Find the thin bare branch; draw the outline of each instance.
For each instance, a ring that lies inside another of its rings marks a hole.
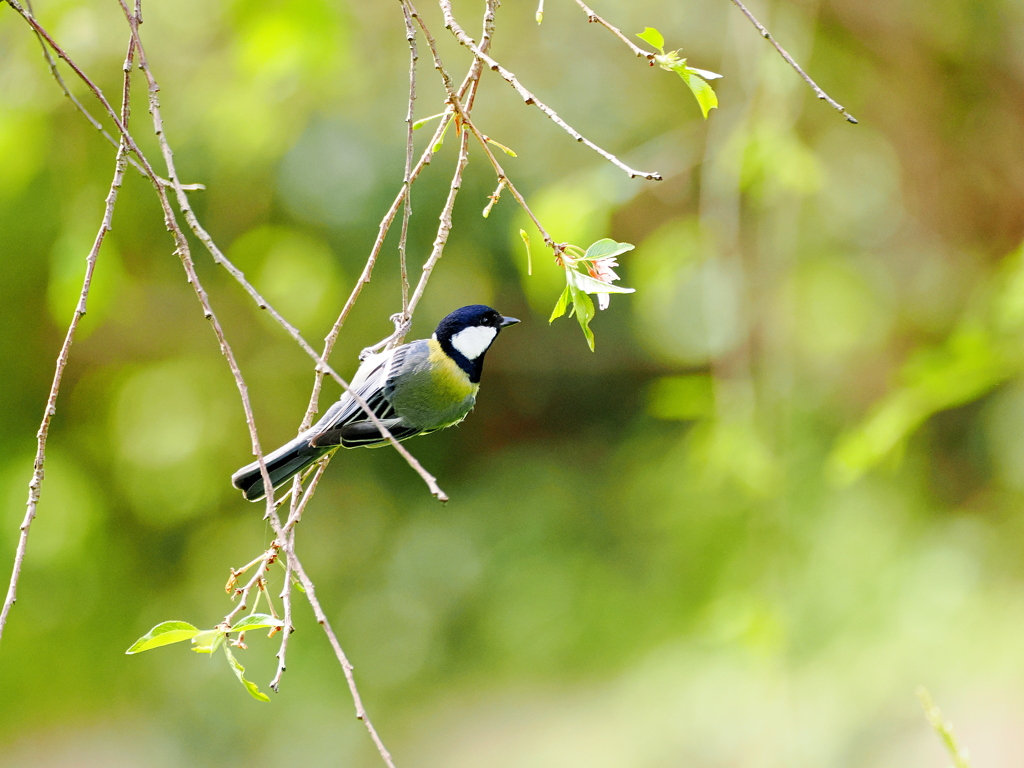
[[[492,165],[498,178],[498,186],[486,210],[489,210],[500,194],[503,187],[507,187],[541,234],[545,242],[557,255],[560,249],[529,206],[523,196],[508,177],[489,145],[490,139],[479,131],[471,119],[469,111],[461,103],[459,95],[452,87],[452,82],[442,62],[434,38],[413,8],[413,16],[420,25],[432,56],[435,68],[441,74],[449,100],[449,107],[456,111],[463,125],[469,128],[478,140]],[[490,16],[493,25],[493,9]]]
[[[381,740],[364,707],[354,678],[352,665],[348,660],[317,598],[314,584],[305,571],[295,551],[294,526],[288,532],[282,525],[276,509],[270,508],[267,518],[275,534],[275,544],[279,544],[286,559],[286,580],[290,581],[292,572],[297,575],[318,622],[323,628],[342,667],[353,701],[357,718],[362,721],[388,768],[395,768],[391,755]],[[279,667],[271,685],[276,691],[285,667],[286,642],[283,638],[278,654]],[[285,606],[286,613],[285,624],[286,636],[291,627],[290,602]],[[294,507],[287,523],[293,526],[303,505],[299,504],[298,513]],[[312,491],[323,470],[322,465],[312,483],[308,496],[312,496]],[[290,601],[290,587],[286,587],[287,593]]]
[[[498,186],[492,199],[493,203],[500,194],[502,187],[507,188],[512,194],[514,198],[533,223],[540,233],[546,245],[552,249],[556,255],[560,252],[560,246],[556,243],[527,203],[525,198],[507,175],[496,156],[490,148],[488,138],[479,131],[471,119],[466,116],[462,118],[465,124],[477,139],[492,165],[498,178]]]
[[[452,225],[451,216],[456,198],[461,188],[463,174],[468,161],[468,136],[464,130],[460,136],[459,153],[446,201],[439,217],[439,225],[430,255],[424,264],[420,278],[409,302],[409,308],[410,314],[414,311],[425,291],[428,282],[433,270],[443,253]]]
[[[294,528],[300,520],[305,509],[312,497],[318,484],[321,479],[326,467],[326,463],[320,463],[317,468],[308,486],[302,496],[301,501],[295,504],[293,495],[293,505],[289,517],[283,530],[287,534],[291,535]]]
[[[597,14],[591,9],[581,0],[576,0],[577,5],[587,14],[588,22],[600,24],[610,31],[630,48],[637,57],[645,59],[653,64],[656,53],[647,51],[641,48],[631,40],[618,28],[613,25]]]
[[[452,12],[450,0],[438,0],[444,16],[446,26],[461,44],[468,49],[491,70],[497,73],[518,92],[526,104],[532,104],[577,141],[586,145],[633,178],[640,177],[650,180],[662,180],[662,175],[657,172],[640,171],[625,164],[614,155],[588,139],[567,123],[554,111],[523,86],[516,76],[491,57],[459,26]]]
[[[292,609],[291,592],[293,573],[291,564],[292,560],[285,556],[285,569],[284,584],[279,596],[283,605],[283,617],[284,627],[279,648],[275,656],[278,661],[277,671],[268,686],[273,690],[279,692],[281,680],[286,669],[286,658],[288,641],[295,628],[292,622]],[[292,542],[291,551],[294,552],[294,546]]]
[[[278,661],[277,671],[269,685],[275,692],[279,691],[280,683],[286,668],[286,657],[289,638],[294,629],[292,622],[292,588],[293,573],[290,559],[287,553],[295,554],[295,527],[300,520],[304,510],[313,495],[326,467],[326,462],[321,462],[300,501],[298,499],[301,482],[297,476],[293,484],[291,509],[288,520],[282,530],[285,537],[284,547],[286,554],[284,559],[285,569],[285,581],[279,596],[282,601],[284,614],[284,628],[279,648],[275,656]]]
[[[245,572],[256,563],[260,563],[250,580],[242,588],[234,587],[230,589],[232,599],[239,598],[237,605],[223,619],[224,624],[231,626],[239,613],[249,607],[249,597],[252,589],[263,580],[277,558],[281,547],[280,543],[275,541],[260,558],[237,571],[231,570],[233,580],[239,575]]]
[[[439,224],[430,255],[424,264],[420,278],[409,302],[409,314],[413,312],[421,299],[433,270],[443,253],[452,225],[451,217],[455,201],[461,188],[463,174],[468,161],[468,137],[465,130],[461,130],[459,140],[459,154],[446,201],[439,216]],[[448,74],[444,69],[436,52],[436,42],[410,0],[402,0],[407,16],[415,20],[423,32],[434,59],[435,67],[441,75],[449,95],[449,107],[458,111],[461,116],[467,112],[458,102],[458,98],[453,84]],[[470,99],[474,91],[482,70],[478,58],[470,72]]]
[[[855,125],[859,122],[845,108],[825,93],[817,84],[776,40],[771,34],[753,15],[741,0],[731,0],[751,22],[765,39],[769,40],[782,57],[807,83],[815,93],[818,99],[825,101],[844,116],[847,121]]]
[[[2,638],[8,615],[16,600],[21,571],[26,554],[29,532],[36,515],[44,474],[47,440],[52,419],[55,413],[64,371],[70,355],[70,350],[81,318],[86,314],[88,298],[99,252],[107,233],[111,230],[113,211],[124,176],[127,154],[126,138],[122,138],[118,146],[114,174],[106,199],[103,217],[92,246],[86,258],[86,270],[78,301],[56,361],[56,367],[40,427],[37,433],[37,447],[29,489],[25,515],[22,523],[11,577],[3,606],[0,610],[0,638]],[[121,117],[122,124],[127,125],[130,114],[130,76],[135,42],[130,40],[124,66]]]
[[[391,755],[384,745],[367,715],[355,682],[352,665],[347,658],[317,598],[314,585],[307,575],[301,563],[292,551],[287,551],[290,563],[305,591],[306,597],[312,607],[317,621],[323,628],[343,670],[355,705],[356,717],[363,722],[387,766],[395,768]]]
[[[31,26],[38,38],[45,42],[76,74],[97,99],[117,128],[119,133],[125,140],[128,150],[137,158],[138,162],[129,156],[133,166],[139,169],[156,185],[165,187],[170,185],[169,181],[156,174],[114,109],[102,91],[54,40],[47,30],[40,25],[31,12],[24,7],[16,0],[4,0],[11,7]],[[102,126],[83,108],[83,113],[91,123],[102,131]],[[206,188],[200,184],[183,184],[182,189],[199,190]],[[58,74],[58,81],[69,95],[63,80]],[[107,137],[117,146],[112,137]]]
[[[118,148],[119,143],[91,113],[71,91],[59,71],[56,61],[51,54],[46,42],[37,29],[33,31],[40,45],[42,54],[54,79],[58,84],[65,96],[87,120],[113,147]],[[145,177],[147,172],[136,159],[128,155],[127,162]],[[205,186],[201,184],[182,185],[184,189],[193,190],[204,190]],[[31,2],[26,1],[25,6],[29,13],[33,13]],[[169,181],[160,177],[159,182],[166,186],[172,185]]]
[[[272,490],[268,472],[265,466],[249,398],[248,390],[234,354],[227,340],[220,323],[210,304],[208,296],[197,275],[188,242],[178,222],[164,186],[156,182],[156,174],[140,151],[139,155],[154,185],[163,212],[165,224],[175,242],[177,254],[185,271],[187,278],[200,303],[204,315],[210,323],[218,341],[219,347],[228,364],[240,395],[253,449],[259,463],[265,485],[269,490],[267,495],[268,505],[272,504]],[[159,88],[150,70],[139,32],[141,17],[139,10],[140,0],[136,0],[136,11],[132,13],[124,0],[119,0],[121,7],[131,29],[139,60],[139,66],[147,78],[149,95],[149,108],[155,132],[172,182],[177,188],[180,184],[175,171],[172,152],[165,137],[158,95]]]
[[[407,253],[406,249],[409,223],[412,212],[411,201],[411,175],[413,163],[414,144],[413,127],[414,108],[416,96],[416,68],[418,57],[415,29],[407,7],[402,3],[402,8],[410,54],[408,107],[406,117],[407,132],[405,170],[403,181],[405,196],[403,207],[403,219],[398,247],[402,288],[402,319],[409,317],[409,284],[407,268]]]

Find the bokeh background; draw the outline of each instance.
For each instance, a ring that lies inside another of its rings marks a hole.
[[[605,235],[637,244],[622,260],[623,284],[637,288],[594,320],[598,350],[590,353],[574,320],[546,321],[563,277],[546,257],[526,277],[520,215],[507,192],[487,220],[480,216],[495,179],[474,146],[449,245],[415,318],[414,338],[457,305],[484,301],[525,319],[490,351],[480,404],[464,425],[408,444],[453,498],[442,507],[392,450],[338,455],[300,527],[297,544],[350,658],[372,717],[400,766],[647,768],[677,766],[938,768],[948,762],[913,693],[927,684],[980,767],[1021,765],[1024,753],[1024,354],[1024,6],[1007,0],[790,0],[750,6],[821,84],[861,120],[853,127],[815,97],[727,0],[595,2],[595,9],[631,34],[653,25],[696,66],[720,72],[720,106],[706,121],[676,75],[647,67],[567,0],[550,0],[540,28],[531,3],[509,1],[499,10],[493,54],[583,133],[665,182],[631,181],[525,105],[504,82],[486,71],[475,114],[480,128],[519,153],[504,163],[556,239],[585,245]],[[212,627],[229,608],[223,581],[271,540],[259,507],[243,502],[227,479],[251,455],[236,388],[165,233],[152,190],[129,168],[53,424],[45,482],[18,598],[0,649],[0,766],[378,766],[326,641],[300,598],[283,689],[268,705],[251,700],[224,664],[178,645],[127,658],[123,651],[155,623],[172,618]],[[324,0],[145,2],[143,30],[182,178],[208,186],[190,197],[212,236],[309,340],[322,339],[356,278],[403,171],[407,54],[399,4]],[[60,94],[25,23],[0,5],[0,572],[9,573],[42,406],[112,173],[113,151]],[[197,246],[194,257],[249,383],[264,447],[293,436],[313,378],[309,360]],[[128,34],[116,2],[36,0],[38,17],[115,100]],[[359,349],[386,335],[399,302],[396,238],[392,237],[331,361],[350,374]],[[415,188],[410,250],[414,273],[428,252],[456,153],[452,136]],[[240,658],[263,689],[273,673],[276,642],[254,637]],[[417,117],[437,113],[442,93],[422,46]],[[421,7],[457,77],[470,59],[446,37],[435,6]],[[140,80],[136,81],[133,134],[158,159]],[[462,25],[477,35],[481,2],[455,3]]]

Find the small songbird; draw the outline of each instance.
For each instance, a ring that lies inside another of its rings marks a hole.
[[[351,389],[359,394],[396,440],[403,440],[460,423],[475,405],[485,354],[502,328],[520,322],[485,305],[471,305],[457,309],[441,321],[431,339],[413,341],[386,352],[368,357],[360,366],[350,384]],[[314,426],[263,458],[272,484],[275,490],[321,457],[339,448],[372,447],[383,445],[388,442],[347,390]],[[231,481],[251,502],[265,498],[265,488],[258,461],[237,470]]]

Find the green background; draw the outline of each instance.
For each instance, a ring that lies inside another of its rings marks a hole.
[[[574,320],[546,324],[563,276],[535,247],[533,277],[526,277],[520,213],[507,191],[487,220],[480,215],[496,180],[474,145],[448,245],[414,320],[414,338],[458,305],[482,302],[524,319],[490,351],[479,405],[464,425],[407,444],[452,497],[443,507],[391,449],[339,454],[298,530],[297,546],[351,660],[372,718],[400,766],[649,768],[665,766],[941,766],[947,761],[913,694],[919,683],[930,688],[979,766],[1014,765],[1024,751],[1024,588],[1020,553],[1024,537],[1024,259],[1024,9],[1001,0],[782,2],[751,7],[821,85],[862,121],[853,127],[815,96],[727,0],[596,2],[595,9],[630,35],[652,25],[696,67],[717,71],[720,106],[706,121],[678,76],[647,66],[570,2],[550,0],[540,28],[532,4],[508,1],[499,11],[493,54],[577,129],[637,167],[665,173],[662,183],[630,180],[530,108],[497,76],[485,71],[475,114],[479,128],[519,153],[501,160],[556,239],[584,245],[606,235],[637,246],[622,258],[622,284],[636,288],[594,319],[597,353],[589,352]],[[235,385],[179,264],[151,188],[129,168],[53,423],[43,493],[19,592],[0,650],[0,766],[373,766],[381,763],[354,712],[339,666],[300,595],[283,686],[270,705],[252,701],[224,664],[177,645],[128,658],[123,651],[154,624],[171,618],[211,627],[231,608],[222,584],[272,539],[259,507],[244,502],[227,479],[251,454]],[[274,305],[318,345],[354,282],[403,173],[407,54],[398,2],[149,0],[142,28],[182,180],[208,186],[189,195],[207,229]],[[59,92],[24,21],[0,4],[0,573],[9,573],[45,396],[113,170],[113,150]],[[195,244],[193,256],[247,378],[264,448],[293,436],[313,381],[310,361]],[[128,33],[116,2],[37,0],[39,19],[116,102]],[[343,376],[353,372],[358,351],[386,335],[400,299],[394,234],[331,359]],[[428,254],[458,145],[452,134],[413,192],[412,273]],[[253,635],[240,659],[263,690],[272,675],[277,643]],[[417,118],[439,111],[443,94],[422,43]],[[421,2],[449,69],[460,78],[470,59],[446,34],[436,8]],[[159,156],[137,77],[131,130],[156,164]],[[456,16],[476,36],[482,3],[457,2]]]

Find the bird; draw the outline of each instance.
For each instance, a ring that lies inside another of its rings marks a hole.
[[[521,321],[503,315],[487,305],[470,305],[459,308],[442,319],[431,338],[413,341],[364,359],[351,382],[350,390],[360,396],[396,440],[402,441],[461,423],[474,406],[479,388],[485,354],[502,329]],[[281,447],[263,457],[271,483],[275,490],[323,456],[340,448],[377,447],[388,442],[351,393],[346,390],[318,422]],[[259,463],[253,462],[232,474],[232,484],[251,502],[265,498],[266,491]]]

